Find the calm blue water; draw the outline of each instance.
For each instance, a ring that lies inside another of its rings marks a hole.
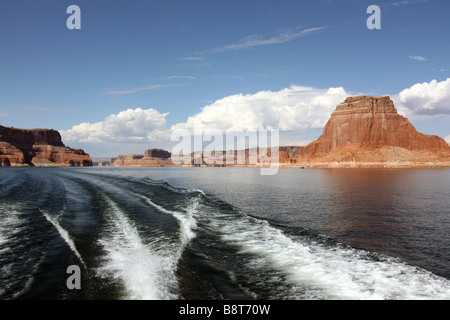
[[[0,168],[0,298],[9,299],[321,299],[450,299],[450,261],[448,232],[450,225],[450,169],[281,169],[275,176],[262,176],[257,168]],[[66,285],[67,275],[66,270],[69,265],[78,265],[81,270],[81,290],[69,290]]]

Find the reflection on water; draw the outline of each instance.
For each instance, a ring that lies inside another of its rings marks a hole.
[[[373,251],[403,257],[410,262],[420,266],[432,264],[434,269],[447,270],[450,257],[445,249],[450,242],[447,233],[450,218],[449,213],[449,198],[444,189],[448,191],[448,170],[382,170],[378,169],[366,170],[323,170],[320,178],[326,180],[326,184],[332,189],[328,191],[330,213],[328,217],[330,233],[344,242],[356,247],[364,248]],[[448,270],[444,273],[448,277]]]

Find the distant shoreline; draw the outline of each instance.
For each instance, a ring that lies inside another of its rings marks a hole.
[[[427,169],[443,169],[450,168],[450,163],[418,163],[414,164],[400,163],[391,164],[375,163],[317,163],[315,164],[293,165],[287,165],[283,164],[278,166],[273,166],[274,168],[283,169],[418,169],[422,168]],[[71,167],[58,165],[52,164],[54,165],[30,166],[23,165],[21,166],[0,167],[1,168],[258,168],[256,169],[265,168],[270,168],[270,166],[244,165],[221,165],[211,166],[203,165],[199,166],[191,165],[173,165],[151,166],[129,165],[97,165],[82,167]]]
[[[282,169],[287,168],[310,169],[332,168],[335,169],[354,169],[377,168],[391,169],[400,168],[450,168],[450,163],[354,163],[346,162],[344,163],[329,163],[297,164],[293,165],[289,164],[282,164],[273,166]],[[200,168],[220,168],[224,167],[229,168],[270,168],[270,166],[254,165],[203,165],[199,166],[191,165],[175,165],[151,166],[129,165],[110,165],[98,166],[94,165],[93,167],[124,168],[159,168],[163,167],[170,168],[191,168],[195,167]]]

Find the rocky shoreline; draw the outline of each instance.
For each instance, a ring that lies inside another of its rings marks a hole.
[[[337,106],[326,124],[320,137],[306,146],[283,146],[276,148],[252,148],[243,150],[215,151],[210,152],[200,151],[178,157],[174,157],[169,151],[161,149],[147,149],[144,154],[119,155],[109,161],[103,159],[95,161],[95,165],[122,167],[173,167],[177,166],[244,167],[314,168],[363,168],[450,167],[450,145],[438,136],[422,134],[416,130],[409,120],[399,114],[389,96],[375,97],[362,95],[348,98]],[[19,129],[0,126],[0,166],[90,166],[94,164],[89,155],[80,149],[73,149],[65,146],[58,131],[47,129]]]
[[[65,146],[58,131],[50,129],[22,129],[0,126],[0,166],[5,167],[26,167],[43,166],[47,167],[64,166],[74,166],[78,167],[83,166],[92,166],[92,160],[89,155],[81,149],[73,149]]]

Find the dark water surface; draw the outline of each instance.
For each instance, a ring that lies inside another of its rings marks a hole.
[[[257,168],[0,168],[0,299],[441,299],[450,299],[450,239],[448,233],[450,225],[450,169],[281,169],[275,176],[262,176]],[[81,268],[81,290],[69,290],[65,282],[69,276],[65,271],[72,264]]]

